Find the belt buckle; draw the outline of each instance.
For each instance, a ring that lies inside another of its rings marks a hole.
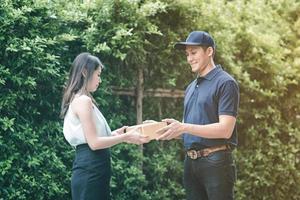
[[[190,150],[188,153],[189,157],[194,160],[198,158],[197,151],[195,150]]]

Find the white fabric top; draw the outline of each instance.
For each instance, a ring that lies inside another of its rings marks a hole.
[[[83,130],[82,125],[79,119],[74,113],[72,109],[71,105],[70,105],[68,110],[64,119],[63,131],[65,139],[69,142],[70,145],[75,147],[78,145],[82,144],[87,143]],[[96,127],[96,132],[97,136],[101,137],[104,136],[110,136],[111,134],[111,130],[107,123],[106,119],[104,117],[97,107],[93,105],[93,119],[95,123]]]

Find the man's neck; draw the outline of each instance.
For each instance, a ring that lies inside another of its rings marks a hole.
[[[208,63],[203,70],[204,71],[200,71],[197,73],[199,74],[197,75],[202,77],[206,75],[212,70],[216,67],[213,61],[212,61]]]

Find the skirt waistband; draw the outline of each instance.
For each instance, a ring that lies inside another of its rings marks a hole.
[[[93,150],[91,149],[87,143],[83,144],[77,145],[75,149],[76,149],[76,155],[80,156],[91,155],[107,155],[105,154],[109,155],[110,153],[110,148],[101,149]]]
[[[90,149],[88,144],[86,143],[78,145],[75,147],[76,151],[77,151],[77,150],[89,148]]]

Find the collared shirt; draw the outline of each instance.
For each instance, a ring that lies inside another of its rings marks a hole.
[[[228,115],[236,117],[238,112],[239,98],[239,88],[237,83],[234,78],[222,69],[220,65],[218,65],[207,74],[203,77],[199,77],[189,84],[187,88],[185,93],[184,106],[184,123],[196,124],[203,125],[215,123],[219,122],[219,115]],[[202,146],[215,146],[225,144],[237,145],[237,131],[235,126],[232,135],[229,139],[212,139],[200,137],[187,133],[183,134],[184,143],[185,149],[190,149],[194,144]]]

